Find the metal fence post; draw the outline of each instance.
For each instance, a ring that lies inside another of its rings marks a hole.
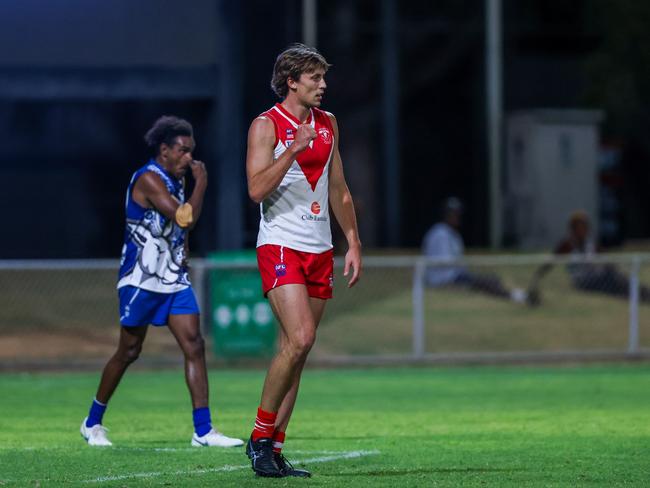
[[[628,346],[627,354],[635,354],[639,352],[639,284],[640,262],[639,256],[634,256],[632,260],[629,287],[629,323]]]
[[[193,287],[200,310],[201,328],[202,333],[205,337],[210,331],[209,321],[211,313],[209,310],[209,304],[206,299],[207,293],[206,270],[206,265],[204,259],[192,259],[191,268]]]
[[[414,270],[413,293],[413,335],[412,352],[414,358],[423,358],[425,354],[425,340],[424,317],[424,281],[426,266],[426,260],[420,259],[416,262]]]

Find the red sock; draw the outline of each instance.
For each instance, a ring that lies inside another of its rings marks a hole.
[[[259,406],[257,413],[254,428],[251,436],[254,442],[262,438],[272,438],[275,428],[275,422],[277,417],[277,413],[266,412]]]
[[[280,454],[282,450],[285,439],[285,432],[283,432],[276,430],[274,433],[272,438],[273,442],[273,452],[276,453]]]

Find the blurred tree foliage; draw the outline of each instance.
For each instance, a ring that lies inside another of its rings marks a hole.
[[[631,0],[593,0],[587,9],[588,25],[603,33],[601,46],[586,58],[586,72],[589,80],[586,86],[586,100],[589,104],[606,109],[607,113],[606,128],[614,133],[642,135],[646,145],[650,149],[650,138],[646,136],[650,119],[650,2]]]
[[[625,237],[647,238],[650,233],[650,222],[647,217],[650,207],[650,193],[646,190],[650,177],[650,138],[648,134],[650,126],[650,2],[631,0],[593,0],[585,10],[587,17],[586,27],[601,33],[602,43],[585,59],[585,103],[606,110],[606,120],[603,127],[605,139],[617,141],[621,147],[624,181],[622,193],[625,221]]]

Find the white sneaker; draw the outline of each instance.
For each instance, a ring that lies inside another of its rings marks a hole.
[[[194,447],[232,447],[241,446],[244,444],[243,440],[228,437],[221,433],[213,429],[211,429],[208,433],[203,436],[199,436],[195,431],[190,444]]]
[[[516,303],[525,303],[528,297],[528,295],[526,291],[522,289],[518,288],[515,288],[511,290],[510,295],[511,300]]]
[[[81,425],[80,432],[83,438],[87,441],[88,445],[93,446],[113,446],[106,436],[107,429],[103,426],[101,424],[97,424],[89,428],[86,425],[87,418],[85,418]]]

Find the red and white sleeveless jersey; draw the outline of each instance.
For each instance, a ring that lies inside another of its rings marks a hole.
[[[334,147],[334,132],[328,113],[313,107],[306,123],[315,129],[317,136],[292,164],[277,189],[266,198],[260,205],[261,218],[257,242],[257,247],[267,244],[274,244],[305,252],[322,253],[332,248],[328,195],[329,169]],[[276,135],[274,158],[278,159],[289,146],[293,143],[300,121],[291,114],[278,103],[269,110],[260,115],[270,119],[274,123]]]

